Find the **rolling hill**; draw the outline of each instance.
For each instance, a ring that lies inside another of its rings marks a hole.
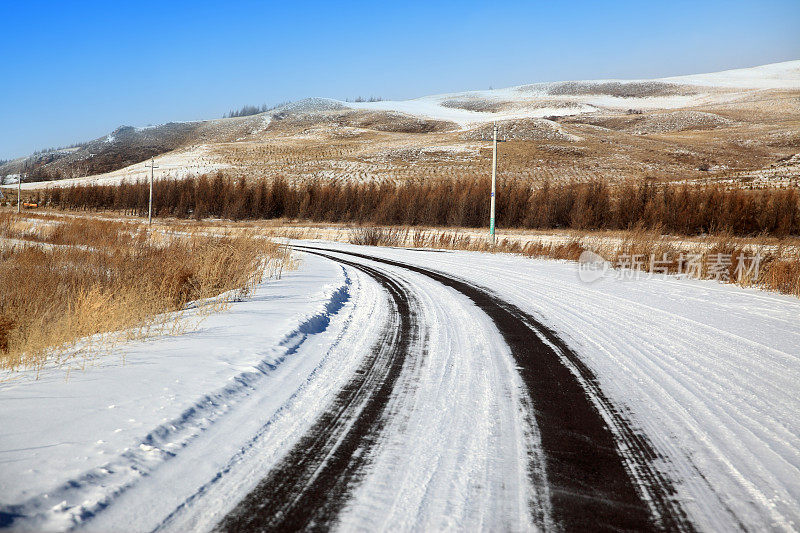
[[[286,104],[258,115],[138,128],[123,126],[106,136],[72,148],[42,152],[0,165],[0,176],[7,185],[24,173],[27,188],[85,182],[108,183],[145,178],[143,162],[155,156],[158,178],[176,178],[216,171],[249,179],[269,179],[279,176],[292,180],[400,181],[485,175],[492,124],[498,124],[501,137],[509,141],[501,148],[500,171],[505,178],[536,181],[633,180],[720,182],[749,187],[797,186],[800,175],[800,60],[745,69],[651,80],[604,80],[540,83],[502,89],[443,94],[402,101],[343,102],[324,98],[312,98]]]

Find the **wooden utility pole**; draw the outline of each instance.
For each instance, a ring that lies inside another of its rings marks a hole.
[[[153,187],[154,173],[154,169],[159,167],[154,164],[154,158],[151,158],[151,162],[150,165],[145,165],[146,168],[150,168],[151,172],[149,182],[149,196],[148,219],[148,225],[152,225],[152,217],[153,195]]]

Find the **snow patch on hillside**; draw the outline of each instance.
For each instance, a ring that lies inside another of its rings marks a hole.
[[[664,81],[702,86],[710,86],[736,88],[771,89],[800,89],[800,60],[763,65],[755,67],[729,70],[713,73],[671,77],[660,79]]]
[[[219,161],[212,152],[210,145],[205,144],[177,150],[154,157],[156,168],[153,174],[155,180],[172,179],[183,179],[219,170],[230,166]],[[67,187],[75,185],[117,185],[124,181],[129,183],[150,179],[149,160],[111,172],[84,177],[28,183],[23,182],[22,189],[32,190],[50,187]],[[6,182],[11,183],[7,177]]]
[[[352,108],[370,110],[399,112],[420,117],[453,122],[465,128],[472,125],[501,120],[509,120],[536,117],[576,115],[582,113],[595,111],[597,109],[587,105],[578,105],[573,107],[549,106],[540,106],[533,108],[525,108],[495,113],[489,112],[473,111],[466,109],[447,107],[442,104],[454,95],[442,95],[404,101],[388,101],[357,103],[349,104]],[[500,99],[500,94],[491,95],[491,99]]]
[[[800,60],[743,69],[732,70],[715,73],[664,78],[652,80],[593,80],[541,83],[506,88],[433,95],[411,100],[352,103],[342,104],[355,109],[394,111],[432,119],[452,121],[464,127],[482,123],[524,118],[540,118],[550,116],[565,116],[594,112],[600,109],[670,109],[730,101],[739,97],[734,93],[730,93],[729,89],[800,89]],[[474,103],[473,109],[498,108],[495,112],[452,107],[452,102],[461,100]]]

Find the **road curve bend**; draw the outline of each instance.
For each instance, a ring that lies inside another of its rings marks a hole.
[[[393,313],[359,371],[308,433],[239,505],[217,525],[223,531],[327,529],[334,525],[377,528],[464,527],[521,529],[689,531],[693,529],[676,501],[670,480],[653,466],[656,455],[646,438],[636,433],[600,389],[593,373],[556,333],[534,317],[482,287],[430,269],[355,252],[321,247],[293,246],[299,251],[319,255],[368,274],[384,288]],[[455,522],[441,521],[444,513],[456,514]]]

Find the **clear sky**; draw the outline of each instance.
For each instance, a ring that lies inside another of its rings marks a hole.
[[[315,1],[247,2],[162,1],[106,2],[46,2],[2,0],[0,12],[0,159],[21,156],[34,150],[97,138],[122,125],[141,125],[218,117],[228,110],[247,104],[275,103],[311,96],[324,96],[341,99],[373,95],[397,100],[437,93],[571,79],[657,77],[724,70],[800,58],[800,0],[631,1],[587,2],[548,1],[350,2]]]

